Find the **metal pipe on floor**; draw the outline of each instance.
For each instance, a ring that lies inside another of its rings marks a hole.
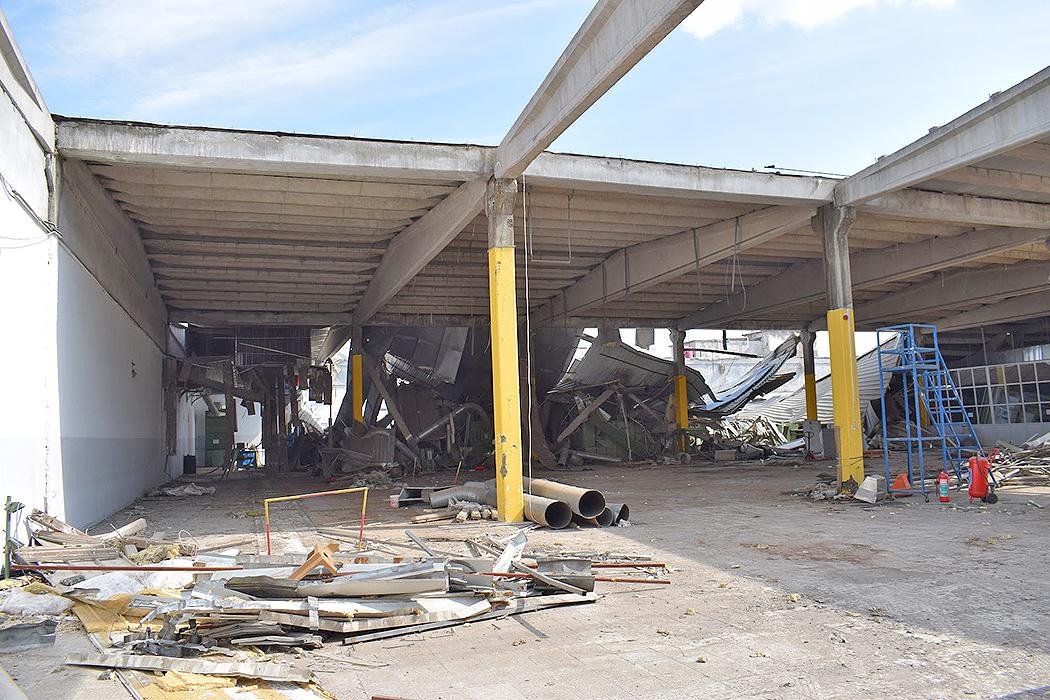
[[[576,515],[585,518],[596,518],[605,510],[606,504],[604,495],[594,489],[585,489],[543,479],[531,479],[525,478],[524,487],[528,493],[555,500],[564,501]]]
[[[584,461],[593,461],[611,463],[620,463],[624,461],[617,457],[613,457],[575,450],[570,450],[569,453],[574,456],[579,458]]]
[[[524,511],[527,519],[538,524],[554,529],[562,529],[567,526],[572,519],[573,514],[569,504],[563,501],[530,494],[524,494]]]
[[[574,514],[573,521],[579,524],[596,527],[608,527],[614,524],[615,520],[615,513],[607,505],[602,512],[597,516],[593,518],[584,518]]]
[[[607,508],[611,510],[614,516],[613,525],[617,524],[622,520],[629,520],[630,510],[626,504],[622,503],[607,503]]]
[[[461,485],[431,492],[429,496],[431,508],[443,508],[449,505],[450,499],[454,498],[458,500],[468,500],[487,505],[496,506],[495,488],[492,484],[484,482],[467,482]]]

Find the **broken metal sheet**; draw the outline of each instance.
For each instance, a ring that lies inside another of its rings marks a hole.
[[[445,563],[442,559],[438,561],[430,561],[393,564],[388,566],[366,569],[353,574],[353,579],[357,581],[383,580],[390,581],[399,579],[419,577],[423,575],[431,575],[445,572]]]
[[[550,392],[555,393],[589,389],[618,382],[624,389],[649,392],[668,386],[676,373],[674,363],[633,348],[611,335],[602,335],[597,338],[585,337],[592,342],[583,357],[572,363]],[[698,371],[687,367],[686,374],[688,392],[691,401],[698,402],[705,396],[715,397],[702,375]]]
[[[41,622],[17,624],[0,629],[0,654],[14,653],[46,646],[53,646],[55,642],[55,631],[58,624],[56,620],[46,620]]]
[[[120,653],[108,654],[74,654],[66,658],[65,665],[85,666],[146,671],[177,671],[210,675],[230,676],[277,681],[300,682],[304,683],[312,681],[312,673],[309,669],[273,662],[218,662],[199,659],[186,659],[137,655]]]
[[[755,401],[745,406],[738,414],[742,417],[754,417],[763,416],[776,423],[785,423],[803,420],[806,416],[805,390],[804,385],[784,396],[772,396],[764,401]],[[862,408],[871,402],[880,398],[879,362],[878,353],[874,349],[857,358],[857,369],[860,403]],[[818,419],[822,422],[828,424],[834,421],[831,379],[830,373],[816,380]],[[900,340],[895,336],[881,345],[884,351],[894,349]],[[884,355],[887,366],[895,366],[900,357],[890,353]]]
[[[512,599],[507,605],[474,616],[468,619],[432,622],[352,636],[343,640],[343,644],[349,645],[443,628],[486,620],[497,619],[513,615],[566,605],[595,602],[598,598],[596,593],[587,593],[583,595],[571,594],[560,594],[518,598]]]
[[[385,617],[341,621],[323,618],[312,619],[306,616],[272,612],[259,613],[262,621],[276,622],[284,625],[345,634],[380,630],[425,623],[468,619],[491,610],[491,603],[487,600],[479,600],[474,597],[420,599],[415,600],[419,609],[409,614]]]
[[[399,595],[416,595],[426,593],[440,593],[447,592],[449,583],[447,574],[443,572],[439,575],[432,575],[428,577],[398,579],[394,580],[380,579],[359,581],[354,577],[344,577],[324,582],[312,583],[302,582],[294,594],[299,597],[315,596],[320,597],[345,597]]]
[[[320,635],[290,632],[237,638],[230,639],[230,643],[239,646],[281,646],[315,648],[322,648],[323,640]]]
[[[787,360],[795,355],[799,337],[793,335],[758,362],[735,383],[727,387],[718,389],[715,393],[719,398],[705,403],[699,410],[706,414],[725,416],[737,412],[758,395],[771,391],[781,384],[791,379],[793,375],[787,375],[780,379],[780,384],[775,384],[775,376]]]
[[[520,559],[523,552],[527,544],[527,538],[524,532],[517,532],[510,540],[503,551],[499,556],[494,565],[492,571],[503,573],[509,572],[513,561]]]

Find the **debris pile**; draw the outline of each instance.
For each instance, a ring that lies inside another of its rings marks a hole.
[[[989,456],[997,485],[1002,486],[1006,481],[1015,484],[1046,484],[1050,479],[1050,433],[1034,435],[1019,446],[1005,441],[999,441],[996,448]]]
[[[68,655],[65,664],[112,669],[142,697],[161,697],[160,692],[198,676],[229,678],[229,685],[267,681],[297,697],[323,697],[308,665],[282,657],[282,650],[298,653],[333,643],[350,645],[561,606],[596,602],[596,583],[669,584],[658,576],[667,566],[647,558],[530,549],[526,536],[529,525],[500,540],[486,533],[454,541],[460,552],[446,550],[407,530],[409,552],[392,556],[331,541],[315,545],[308,555],[248,555],[236,549],[200,548],[141,535],[147,524],[140,519],[106,536],[90,535],[36,510],[27,519],[31,543],[14,550],[12,568],[24,583],[37,576],[45,582],[0,592],[3,611],[60,615],[70,607],[89,633],[98,653]],[[533,496],[584,513],[615,511],[613,518],[627,518],[626,506],[609,506],[598,492],[534,480],[530,486],[535,492],[558,493],[565,501]],[[54,635],[54,618],[46,625],[0,630],[0,638],[21,646]],[[468,488],[480,492],[491,486],[480,483],[427,493],[429,502],[467,503],[449,492]],[[152,563],[145,566],[134,563],[142,554]]]

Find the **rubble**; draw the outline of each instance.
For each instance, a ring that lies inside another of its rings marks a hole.
[[[999,441],[995,449],[989,456],[996,485],[1001,487],[1004,483],[1019,484],[1039,484],[1046,485],[1050,480],[1050,432],[1033,436],[1020,445]]]
[[[304,555],[240,555],[235,548],[218,553],[181,554],[176,544],[142,536],[142,551],[120,539],[107,542],[36,511],[29,520],[31,544],[15,551],[13,569],[19,576],[35,576],[47,581],[1,591],[0,610],[51,617],[46,627],[0,629],[0,639],[25,644],[54,634],[54,617],[72,609],[87,631],[98,653],[67,655],[65,664],[110,669],[138,691],[159,692],[168,686],[201,688],[205,677],[231,678],[238,685],[266,680],[309,691],[304,697],[321,696],[309,666],[259,655],[260,650],[310,650],[335,642],[352,645],[561,606],[597,602],[596,585],[608,583],[670,584],[658,575],[667,566],[647,558],[614,559],[607,555],[529,549],[526,526],[501,539],[482,532],[441,547],[410,531],[404,532],[412,544],[397,543],[404,551],[392,556],[362,549],[353,531],[348,531],[353,545],[330,540]],[[622,526],[629,526],[627,505],[608,502],[596,491],[536,479],[530,486],[569,499],[574,509],[588,514],[599,508]],[[449,509],[487,507],[484,503],[447,498]],[[116,532],[141,532],[146,526],[137,522]],[[44,546],[40,542],[68,539],[67,544]],[[617,575],[618,568],[631,571],[629,576]],[[31,564],[21,553],[35,553]],[[480,482],[471,488],[490,489]]]

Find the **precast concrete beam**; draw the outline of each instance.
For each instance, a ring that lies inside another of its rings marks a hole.
[[[910,189],[881,196],[856,207],[860,211],[898,218],[951,223],[975,226],[1004,226],[1038,228],[1050,228],[1050,205],[969,195],[951,194]]]
[[[985,326],[991,324],[1001,324],[1041,317],[1050,315],[1050,291],[1041,291],[1035,293],[1011,298],[970,311],[954,314],[935,321],[939,331],[944,332]]]
[[[638,292],[766,242],[805,225],[813,214],[813,209],[806,207],[773,206],[758,210],[738,217],[659,238],[616,251],[600,264],[532,314],[533,322],[542,323],[561,316],[576,315],[601,303],[625,298],[631,292]]]
[[[416,181],[470,180],[483,176],[491,167],[491,150],[479,146],[400,142],[341,137],[300,135],[82,119],[58,119],[56,136],[60,155],[94,162],[254,174],[334,177],[406,178]]]
[[[935,318],[945,310],[956,306],[993,301],[1050,289],[1050,264],[1040,259],[1008,265],[999,265],[991,268],[961,270],[886,295],[878,299],[861,304],[856,311],[859,326],[870,327],[884,321],[895,323],[906,323],[914,320]]]
[[[658,163],[606,157],[544,152],[538,155],[525,171],[527,184],[531,187],[538,186],[592,192],[683,198],[683,203],[688,203],[688,199],[708,199],[727,202],[818,206],[829,201],[836,179],[821,177],[798,176],[666,163]]]
[[[856,290],[877,286],[1003,252],[1045,239],[1050,229],[999,228],[973,231],[955,236],[938,238],[852,253],[850,257],[852,288]],[[822,260],[809,260],[797,264],[778,274],[688,317],[682,321],[683,327],[713,328],[740,315],[769,313],[790,307],[819,301],[824,295]]]
[[[465,183],[391,241],[361,301],[355,308],[353,322],[363,326],[378,310],[407,284],[456,237],[471,220],[481,213],[485,196],[486,180],[475,180]],[[350,327],[330,328],[317,359],[323,360],[331,356],[351,338]]]
[[[521,175],[529,164],[566,129],[697,7],[703,0],[599,0],[500,144],[495,155],[494,172],[495,178],[515,178]]]
[[[1050,136],[1050,66],[1007,90],[994,95],[986,102],[945,125],[932,129],[929,134],[842,181],[835,187],[834,202],[840,205],[854,205],[937,177],[941,174]]]

